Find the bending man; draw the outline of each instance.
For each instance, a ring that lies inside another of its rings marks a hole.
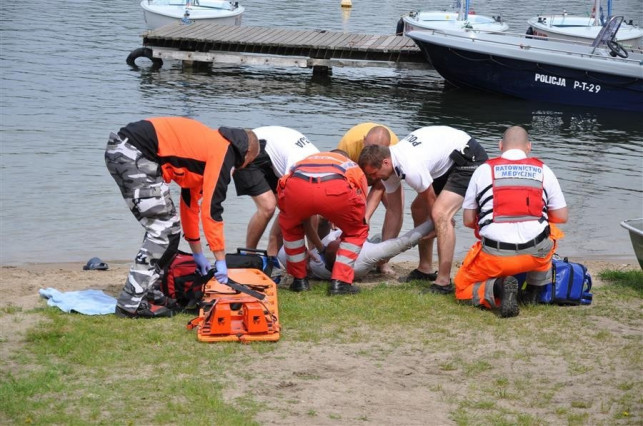
[[[357,165],[342,154],[333,152],[323,152],[306,157],[294,166],[289,174],[280,179],[278,190],[278,201],[280,210],[279,223],[283,234],[287,271],[295,278],[289,289],[293,291],[305,291],[311,289],[307,279],[305,233],[304,223],[313,215],[322,215],[343,231],[337,257],[332,270],[331,281],[328,291],[330,295],[351,294],[357,293],[360,289],[353,285],[354,273],[353,267],[368,234],[368,226],[364,218],[367,185],[365,176]],[[320,242],[316,242],[318,249],[322,249]]]
[[[453,293],[454,289],[450,277],[455,245],[455,233],[453,217],[461,207],[471,175],[477,166],[488,159],[483,147],[473,138],[465,132],[446,126],[429,126],[414,131],[392,147],[370,146],[365,147],[360,156],[359,165],[371,180],[381,179],[389,195],[402,192],[401,183],[403,179],[418,193],[411,205],[411,213],[416,226],[428,219],[432,220],[436,229],[438,252],[438,272],[432,273],[433,238],[421,241],[418,245],[420,261],[418,267],[405,279],[434,281],[426,290],[434,293],[445,294]]]
[[[237,195],[250,195],[257,206],[257,210],[251,218],[247,228],[246,248],[256,249],[261,238],[276,208],[277,202],[276,196],[278,180],[289,171],[294,164],[306,157],[319,151],[306,136],[295,130],[279,126],[266,126],[253,129],[259,140],[261,150],[257,158],[246,167],[233,174]],[[271,229],[267,250],[268,256],[276,256],[282,242],[280,228],[276,219]]]
[[[147,301],[152,285],[157,282],[164,267],[178,249],[181,227],[193,253],[200,273],[205,275],[211,267],[203,252],[200,240],[199,216],[203,226],[203,231],[216,260],[216,277],[218,281],[227,282],[222,206],[233,169],[247,166],[259,153],[259,143],[253,131],[231,128],[212,129],[194,120],[178,117],[161,117],[131,123],[110,135],[105,152],[106,166],[119,187],[128,207],[146,231],[143,243],[130,270],[126,283],[117,300],[116,314],[123,317],[141,317],[150,318],[173,315],[172,309]],[[170,194],[168,182],[175,181],[181,187],[180,208],[180,220]],[[202,199],[203,209],[198,203]]]

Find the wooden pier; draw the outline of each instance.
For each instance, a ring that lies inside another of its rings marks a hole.
[[[177,22],[143,34],[143,47],[132,52],[126,61],[131,65],[135,65],[135,59],[144,56],[152,60],[156,66],[162,66],[162,59],[180,60],[186,63],[211,63],[241,65],[253,65],[310,68],[317,72],[329,71],[333,67],[392,67],[408,69],[430,68],[429,64],[419,49],[411,39],[402,36],[357,34],[322,30],[299,30],[279,28],[222,25],[198,22],[188,25],[184,25]]]

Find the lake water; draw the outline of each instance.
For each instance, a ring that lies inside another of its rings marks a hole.
[[[27,14],[21,2],[7,2],[0,10],[1,134],[0,175],[0,265],[34,262],[84,261],[96,255],[105,260],[130,260],[135,255],[144,232],[127,209],[104,164],[103,153],[108,134],[126,123],[151,116],[172,115],[192,117],[213,127],[283,125],[302,131],[321,149],[332,149],[347,129],[364,120],[387,123],[400,137],[421,126],[443,124],[463,129],[479,139],[492,155],[497,154],[497,141],[505,128],[515,124],[526,126],[532,136],[535,154],[553,168],[560,180],[570,209],[570,222],[562,227],[568,235],[560,244],[560,255],[634,259],[627,232],[619,226],[621,220],[643,216],[643,116],[628,113],[565,107],[445,88],[442,79],[433,71],[410,71],[387,69],[335,69],[332,78],[324,83],[311,80],[311,70],[217,67],[207,71],[184,71],[179,63],[166,63],[159,71],[130,69],[124,61],[130,51],[142,45],[143,17],[137,0],[104,1],[74,0],[56,2],[32,0]],[[243,24],[384,34],[393,33],[399,16],[413,9],[444,9],[450,1],[354,0],[351,10],[342,10],[339,0],[246,0]],[[560,3],[520,0],[474,1],[473,8],[482,14],[502,15],[513,29],[523,32],[527,17],[550,10],[561,11]],[[227,244],[231,250],[244,245],[246,224],[255,207],[250,198],[236,196],[232,185],[224,206]],[[643,20],[640,0],[617,0],[616,11],[640,24]],[[458,214],[456,259],[461,259],[473,241],[470,230],[463,227]],[[564,4],[567,12],[580,14],[589,11],[589,1],[573,0]],[[374,220],[373,232],[379,232],[382,216],[379,210]],[[404,219],[404,230],[413,226],[408,211]],[[404,260],[416,259],[416,250],[404,254]]]

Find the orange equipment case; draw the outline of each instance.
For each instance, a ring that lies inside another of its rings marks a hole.
[[[207,342],[234,341],[246,342],[255,341],[278,341],[280,336],[280,326],[279,322],[276,284],[260,270],[248,268],[228,269],[228,275],[231,280],[265,296],[262,300],[245,293],[237,291],[229,286],[212,279],[205,285],[204,294],[198,317],[188,322],[187,329],[197,328],[197,337],[199,341]]]

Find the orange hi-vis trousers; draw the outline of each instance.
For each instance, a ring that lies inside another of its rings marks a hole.
[[[352,283],[354,278],[354,265],[368,234],[368,226],[365,222],[365,201],[363,195],[358,194],[357,190],[351,187],[346,179],[342,178],[324,181],[306,180],[291,176],[279,187],[278,204],[280,210],[279,222],[283,235],[284,247],[287,257],[287,272],[297,278],[307,277],[305,235],[303,220],[319,213],[342,230],[340,243],[330,278]]]
[[[544,256],[535,256],[531,254],[509,254],[500,256],[491,254],[484,251],[481,241],[477,241],[468,252],[455,277],[455,296],[457,300],[470,301],[475,306],[483,306],[490,309],[499,306],[501,300],[496,300],[493,294],[493,285],[497,278],[510,276],[526,272],[544,277],[551,273],[551,259],[557,247],[557,240],[565,236],[555,225],[550,225],[551,229],[551,234],[549,238],[553,243],[551,249]]]

